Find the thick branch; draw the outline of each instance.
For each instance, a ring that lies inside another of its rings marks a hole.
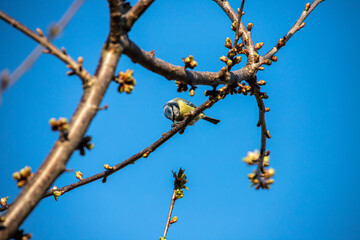
[[[106,177],[116,172],[129,165],[134,163],[146,154],[148,155],[153,152],[164,143],[172,137],[177,133],[182,130],[198,115],[204,111],[212,106],[216,102],[208,100],[192,111],[194,112],[184,120],[180,122],[173,128],[152,144],[129,158],[114,166],[113,166],[111,170],[104,171],[64,187],[56,189],[56,191],[67,192],[84,185],[92,182]],[[46,193],[43,197],[47,197],[53,195],[53,190]]]
[[[164,77],[169,80],[176,80],[186,84],[195,85],[203,85],[216,86],[222,84],[235,83],[250,78],[255,70],[250,66],[246,66],[239,70],[231,72],[231,77],[230,82],[226,82],[219,79],[219,72],[209,72],[191,71],[187,70],[183,67],[172,64],[155,57],[153,52],[147,52],[140,48],[133,42],[130,40],[122,45],[125,47],[124,52],[133,62],[140,64],[151,71],[163,76]]]
[[[74,72],[77,75],[83,80],[84,84],[91,82],[91,75],[85,70],[76,62],[68,55],[63,52],[55,46],[45,37],[37,34],[16,20],[9,16],[4,13],[5,12],[0,11],[0,18],[25,34],[34,40],[39,43],[47,49],[48,49],[50,53],[57,57],[69,66]]]
[[[99,62],[95,75],[97,81],[89,87],[84,89],[84,93],[78,106],[71,119],[69,126],[68,141],[56,141],[52,149],[38,170],[25,186],[25,187],[5,214],[5,221],[0,224],[0,240],[7,239],[13,235],[21,224],[38,203],[46,192],[61,173],[65,170],[65,166],[70,157],[81,141],[97,111],[100,103],[114,75],[115,69],[123,49],[120,44],[108,44],[107,42],[102,50]],[[35,40],[41,43],[50,50],[54,50],[60,58],[73,64],[68,56],[64,56],[61,52],[45,39],[35,34],[27,28],[2,13],[1,17],[11,24],[28,35]],[[111,12],[120,11],[118,5],[110,3]],[[113,18],[110,19],[112,24]]]
[[[126,20],[126,26],[129,30],[132,27],[136,20],[140,19],[139,18],[147,9],[154,1],[155,0],[139,0],[124,16],[124,17]]]
[[[324,1],[325,0],[315,0],[306,11],[306,8],[302,13],[299,18],[294,25],[289,31],[283,38],[283,42],[285,42],[281,45],[278,44],[274,47],[265,55],[260,57],[260,59],[259,63],[256,64],[256,67],[258,67],[263,64],[265,60],[271,59],[272,56],[276,53],[277,53],[280,48],[285,45],[290,38],[299,30],[305,25],[301,25],[308,16],[315,8],[317,5]]]

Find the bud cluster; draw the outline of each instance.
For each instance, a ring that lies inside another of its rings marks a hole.
[[[195,69],[194,68],[199,64],[193,59],[195,58],[191,55],[187,56],[189,57],[183,58],[182,59],[182,60],[185,64],[185,68]]]
[[[122,93],[124,92],[128,94],[130,94],[134,89],[134,87],[136,83],[136,81],[133,76],[133,70],[128,69],[124,72],[120,72],[119,71],[118,76],[115,76],[114,81],[118,83],[119,83],[118,92]]]
[[[92,140],[91,136],[87,136],[83,137],[82,141],[81,141],[76,149],[80,151],[80,155],[83,156],[85,155],[85,148],[89,150],[93,149],[94,145],[95,144],[91,143],[91,138]]]
[[[182,92],[186,92],[188,89],[188,85],[179,81],[175,81],[175,82],[177,86],[177,92],[181,93]],[[190,91],[189,89],[189,94],[191,97],[195,95],[195,91],[197,87],[195,86],[191,86]]]
[[[69,127],[68,120],[65,118],[60,117],[57,121],[55,118],[51,118],[49,121],[49,125],[51,126],[51,130],[54,131],[59,131],[60,133],[60,138],[61,140],[65,140],[67,139],[68,129]]]
[[[251,184],[250,186],[255,186],[256,191],[257,190],[261,187],[262,188],[269,189],[270,185],[274,183],[274,180],[270,178],[273,177],[276,171],[272,168],[266,169],[269,165],[270,156],[269,158],[270,151],[267,151],[263,159],[263,165],[261,168],[261,174],[257,175],[259,169],[255,170],[251,173],[248,174],[248,179],[250,180]],[[255,152],[248,152],[247,156],[243,158],[243,161],[249,165],[258,165],[259,160],[261,156],[258,150],[253,151]]]
[[[12,176],[17,182],[17,186],[20,188],[23,187],[32,176],[33,174],[31,172],[31,167],[27,166],[26,166],[18,172],[14,172]]]
[[[227,82],[231,79],[230,71],[233,66],[240,63],[242,59],[242,57],[241,56],[237,56],[237,54],[243,54],[248,55],[248,54],[247,50],[243,48],[243,43],[238,44],[238,45],[233,47],[233,43],[229,37],[225,38],[225,42],[224,46],[229,49],[230,49],[227,54],[227,56],[221,56],[219,60],[223,62],[227,65],[221,69],[219,73],[219,79],[221,79]]]
[[[19,230],[19,229],[12,235],[11,239],[15,239],[28,240],[32,238],[32,234],[30,233],[26,233],[25,235],[24,230]]]
[[[185,171],[184,169],[180,168],[181,169],[177,172],[179,173],[173,172],[174,181],[175,197],[177,199],[179,199],[183,197],[183,189],[190,190],[185,185],[187,182],[186,176],[184,171]]]

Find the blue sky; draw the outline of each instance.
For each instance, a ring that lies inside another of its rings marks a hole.
[[[105,184],[95,182],[61,196],[58,202],[51,198],[44,199],[22,225],[26,232],[31,232],[35,239],[158,239],[163,233],[172,191],[172,170],[186,168],[189,190],[182,199],[176,202],[173,214],[178,216],[178,222],[170,227],[167,239],[360,239],[360,191],[357,174],[360,165],[357,153],[359,142],[359,74],[356,58],[360,53],[358,45],[360,2],[348,1],[324,1],[306,20],[306,26],[292,38],[278,54],[279,61],[258,74],[258,78],[268,82],[263,88],[270,97],[264,103],[272,110],[265,116],[272,138],[267,142],[271,153],[270,165],[276,169],[275,183],[270,191],[256,191],[250,186],[246,175],[254,169],[241,162],[247,152],[260,148],[260,130],[256,127],[258,112],[255,97],[235,95],[227,97],[205,113],[210,116],[221,119],[221,123],[215,126],[204,121],[188,128],[184,135],[177,135],[151,155],[111,176]],[[81,96],[81,81],[75,77],[67,77],[65,65],[53,56],[43,55],[29,72],[4,94],[0,108],[0,196],[10,196],[10,203],[19,192],[11,174],[27,165],[37,169],[57,139],[57,134],[51,131],[47,121],[52,117],[71,117]],[[103,101],[110,108],[96,116],[88,131],[96,147],[82,157],[75,151],[67,168],[83,171],[85,178],[102,170],[105,163],[114,165],[146,147],[170,129],[171,122],[163,116],[162,108],[167,101],[175,97],[183,97],[199,105],[206,100],[203,94],[207,87],[200,87],[192,98],[186,93],[177,93],[175,84],[131,62],[126,56],[122,56],[117,71],[133,69],[137,84],[132,95],[118,94],[116,83],[111,85]],[[171,1],[157,0],[137,23],[129,34],[130,38],[145,50],[156,50],[156,56],[175,64],[183,65],[181,59],[192,53],[198,63],[197,71],[217,71],[224,65],[218,58],[227,53],[224,43],[226,37],[234,38],[228,18],[214,2],[209,0],[188,1]],[[108,15],[107,2],[88,0],[83,6],[55,44],[66,47],[68,53],[75,58],[84,56],[84,66],[90,73],[94,73],[102,46],[108,33]],[[295,23],[306,3],[300,0],[288,1],[275,0],[271,1],[246,1],[243,22],[253,22],[253,41],[265,43],[260,53],[265,54]],[[56,22],[66,10],[72,1],[14,1],[0,1],[0,9],[33,29],[39,27],[45,30],[52,23]],[[14,70],[37,44],[0,20],[0,68]],[[65,173],[55,182],[58,187],[77,181],[73,173]],[[239,0],[230,2],[234,8],[241,6]]]

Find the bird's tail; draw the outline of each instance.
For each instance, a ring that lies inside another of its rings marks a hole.
[[[203,118],[203,119],[211,123],[216,124],[220,122],[220,120],[216,119],[206,116]]]

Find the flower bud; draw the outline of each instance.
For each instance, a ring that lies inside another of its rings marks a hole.
[[[1,198],[0,199],[0,206],[4,207],[7,206],[7,199],[10,197],[3,197]]]
[[[83,173],[80,172],[82,171],[77,171],[75,174],[77,179],[82,180],[83,180]]]
[[[311,5],[312,4],[308,3],[305,5],[305,11],[308,11]]]
[[[12,176],[14,180],[15,179],[16,180],[20,180],[21,178],[21,176],[19,172],[14,172]]]
[[[114,168],[112,167],[108,164],[104,164],[104,169],[108,170],[112,170]]]
[[[194,89],[190,89],[189,94],[191,97],[195,95],[195,90]]]
[[[17,182],[17,187],[21,188],[22,187],[26,184],[27,181],[24,179]]]
[[[170,224],[172,224],[177,222],[177,216],[175,216],[171,219]]]
[[[227,57],[225,56],[221,56],[220,59],[221,61],[226,62],[228,61]]]
[[[20,170],[20,175],[24,178],[28,178],[31,174],[31,168],[28,166],[24,167],[24,168]]]
[[[253,24],[254,23],[248,23],[247,26],[247,30],[250,31],[252,30]]]
[[[78,60],[79,65],[82,65],[83,63],[83,58],[84,57],[80,56],[79,55]]]
[[[229,59],[226,63],[228,67],[229,66],[232,66],[233,62],[233,61]]]
[[[257,50],[261,49],[261,47],[265,44],[262,42],[258,43],[256,43],[255,46],[256,51]]]
[[[43,31],[39,28],[36,28],[36,31],[40,37],[44,37]]]
[[[266,85],[266,81],[262,80],[260,80],[259,82],[258,80],[258,85],[262,86],[265,85]]]
[[[269,66],[270,66],[272,62],[270,61],[272,60],[267,59],[265,61],[264,59],[264,64],[265,64]]]
[[[243,57],[239,56],[234,59],[234,63],[237,64],[241,62],[242,58]]]
[[[230,50],[232,47],[232,42],[230,38],[228,36],[225,41],[225,47],[229,48]]]

